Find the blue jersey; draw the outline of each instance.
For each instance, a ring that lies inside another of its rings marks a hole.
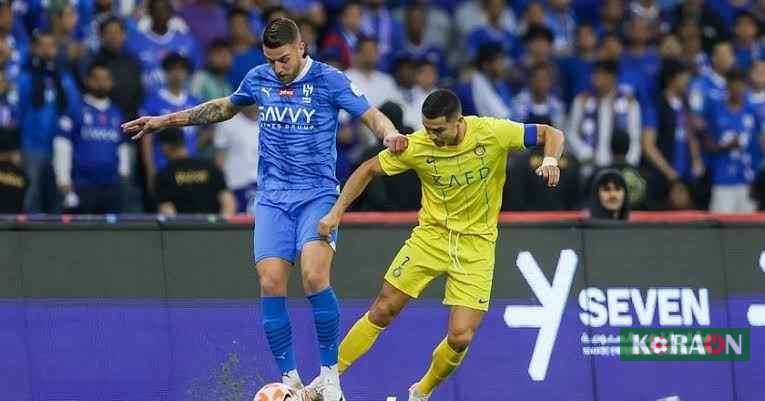
[[[730,150],[718,152],[713,156],[712,167],[712,176],[714,185],[734,185],[751,183],[754,177],[752,150],[759,142],[761,128],[755,113],[748,101],[744,106],[736,110],[731,109],[727,103],[717,103],[713,108],[712,116],[713,128],[712,133],[717,144],[724,145],[734,139],[738,140],[738,147]]]
[[[72,146],[72,181],[75,188],[82,188],[106,185],[114,185],[119,183],[118,166],[118,147],[125,142],[126,138],[122,133],[121,124],[123,120],[123,115],[116,105],[107,100],[98,100],[86,95],[79,109],[67,118],[62,118],[60,125],[61,130],[58,135],[70,141]]]
[[[28,56],[28,47],[26,43],[11,35],[7,35],[5,39],[6,45],[10,51],[9,57],[5,64],[2,68],[5,75],[5,79],[10,82],[15,82],[21,73],[22,67]]]
[[[69,74],[61,72],[61,80],[63,91],[62,96],[66,96],[66,102],[67,108],[59,110],[54,81],[50,75],[46,74],[43,80],[44,90],[43,104],[39,106],[34,104],[33,100],[35,91],[35,74],[25,70],[19,77],[17,83],[20,127],[22,148],[26,151],[32,151],[51,155],[52,149],[52,141],[58,130],[58,122],[61,116],[71,113],[73,106],[81,103],[81,97],[75,81]]]
[[[149,97],[144,104],[140,113],[142,115],[161,115],[175,112],[190,108],[195,106],[200,102],[185,91],[181,96],[175,96],[166,89],[161,89],[155,94]],[[184,141],[190,156],[196,154],[196,149],[198,128],[194,126],[189,126],[181,128],[184,134]],[[153,146],[154,161],[157,171],[161,171],[167,164],[167,160],[162,153],[158,139],[154,137]]]
[[[751,92],[748,97],[748,100],[756,116],[761,128],[765,131],[765,92]],[[761,168],[765,167],[765,163],[762,146],[760,141],[753,141],[752,158],[753,156],[753,165],[756,172]]]
[[[260,148],[258,179],[259,189],[266,191],[300,190],[315,196],[338,193],[338,183],[335,173],[337,153],[336,148],[336,133],[338,126],[338,113],[341,109],[347,111],[355,119],[369,109],[369,103],[361,91],[353,85],[344,73],[326,64],[313,60],[309,57],[303,70],[293,82],[286,85],[279,80],[269,65],[257,66],[250,71],[230,99],[235,104],[241,106],[257,104],[259,108]]]
[[[706,69],[697,77],[691,82],[690,87],[689,101],[690,111],[695,114],[702,117],[709,123],[711,118],[712,108],[715,104],[724,102],[725,96],[727,92],[725,78],[716,73],[710,69]]]
[[[142,72],[142,80],[146,93],[153,93],[162,88],[165,82],[164,72],[162,68],[162,61],[170,53],[178,53],[189,59],[194,67],[201,65],[197,47],[193,38],[183,27],[179,26],[163,35],[159,36],[148,30],[144,31],[133,29],[129,30],[129,38],[126,43],[128,51],[140,60]]]

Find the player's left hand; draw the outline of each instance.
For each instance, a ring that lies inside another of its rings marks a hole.
[[[402,152],[407,148],[408,144],[408,139],[406,136],[396,132],[386,135],[383,140],[383,144],[393,153],[398,153]]]
[[[326,215],[320,219],[319,223],[318,232],[321,237],[329,238],[330,234],[338,228],[340,221],[340,216],[331,211]]]
[[[536,174],[544,179],[547,183],[548,187],[556,187],[559,181],[560,177],[560,171],[559,167],[550,165],[543,165],[536,169]]]

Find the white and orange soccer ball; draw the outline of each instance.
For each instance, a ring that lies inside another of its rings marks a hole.
[[[321,397],[315,389],[304,388],[299,390],[282,383],[269,383],[262,387],[256,394],[253,401],[312,401],[321,400]]]
[[[298,399],[296,390],[282,383],[269,383],[262,387],[256,394],[253,401],[281,401],[296,400]]]

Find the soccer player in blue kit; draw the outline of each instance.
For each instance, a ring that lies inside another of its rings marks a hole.
[[[259,106],[260,148],[255,233],[255,261],[260,281],[263,324],[267,338],[285,384],[301,388],[302,382],[298,374],[292,344],[291,327],[286,307],[287,283],[291,266],[300,254],[303,286],[308,299],[312,305],[320,351],[321,375],[312,383],[326,401],[343,400],[337,369],[337,348],[339,329],[339,306],[329,281],[331,263],[335,249],[336,231],[329,237],[321,237],[317,229],[319,221],[332,207],[338,195],[339,184],[335,176],[336,150],[336,134],[340,109],[361,120],[392,151],[398,153],[407,147],[407,140],[380,111],[369,105],[365,97],[342,72],[307,56],[297,25],[291,19],[279,18],[268,23],[263,33],[263,50],[268,63],[251,69],[232,96],[212,100],[187,110],[159,116],[145,116],[123,124],[123,129],[135,139],[165,128],[216,123],[231,118],[244,107],[255,104]]]

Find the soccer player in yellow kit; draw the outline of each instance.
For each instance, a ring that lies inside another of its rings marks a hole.
[[[447,275],[444,304],[451,306],[447,336],[433,351],[431,364],[425,375],[409,389],[409,401],[425,401],[432,392],[462,361],[484,314],[488,310],[493,278],[498,217],[506,174],[508,152],[543,144],[545,157],[537,172],[551,188],[557,185],[560,174],[557,164],[563,149],[564,138],[559,130],[545,125],[523,124],[508,120],[488,117],[462,116],[460,100],[452,91],[441,89],[429,94],[422,107],[423,129],[408,136],[409,145],[403,153],[395,154],[385,150],[362,164],[349,178],[333,208],[320,222],[319,233],[327,237],[338,225],[345,210],[363,191],[375,175],[393,175],[414,169],[422,184],[422,207],[418,216],[419,223],[392,262],[386,274],[382,289],[368,312],[354,324],[339,346],[339,370],[341,374],[355,361],[369,350],[383,329],[389,325],[410,299],[416,298],[432,279],[442,274]]]

